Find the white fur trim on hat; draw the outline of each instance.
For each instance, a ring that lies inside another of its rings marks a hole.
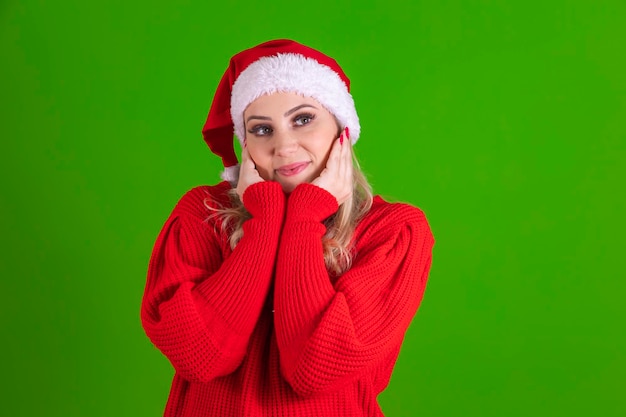
[[[235,187],[238,181],[239,176],[240,166],[238,163],[237,165],[231,166],[225,168],[220,175],[221,179],[230,183]]]
[[[353,99],[346,85],[337,73],[327,66],[320,63],[314,59],[298,54],[286,53],[267,57],[263,57],[251,64],[241,73],[233,85],[231,97],[231,115],[234,126],[235,134],[242,144],[245,137],[245,131],[243,114],[248,105],[262,95],[277,92],[294,92],[305,96],[314,98],[336,117],[340,124],[341,129],[348,127],[352,144],[356,142],[360,134],[360,126]]]

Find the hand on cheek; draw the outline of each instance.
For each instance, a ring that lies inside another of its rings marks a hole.
[[[352,195],[353,189],[353,169],[351,145],[346,129],[342,132],[340,136],[333,144],[331,150],[325,169],[321,172],[320,176],[311,183],[316,185],[332,194],[336,199],[339,206],[343,203]]]
[[[247,149],[244,147],[242,154],[242,158],[240,166],[239,178],[237,184],[236,191],[242,201],[245,190],[251,185],[263,181],[257,170],[254,162],[251,158]]]

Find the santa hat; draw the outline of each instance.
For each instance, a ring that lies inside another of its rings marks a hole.
[[[349,92],[350,81],[336,61],[316,50],[291,40],[282,39],[266,42],[241,52],[231,58],[230,63],[218,86],[202,132],[204,139],[213,153],[222,158],[225,169],[221,176],[225,180],[236,183],[238,176],[238,163],[233,144],[233,131],[242,145],[245,137],[243,114],[248,105],[262,95],[277,92],[292,92],[314,98],[336,117],[342,129],[348,127],[352,144],[356,142],[360,133],[360,126],[353,99]]]

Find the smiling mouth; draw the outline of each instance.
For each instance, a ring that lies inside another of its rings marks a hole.
[[[310,162],[301,162],[282,166],[274,171],[283,176],[291,176],[296,175],[303,171],[303,170],[307,168]]]

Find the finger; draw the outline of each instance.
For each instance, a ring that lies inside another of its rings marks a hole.
[[[342,133],[342,137],[343,141],[341,145],[341,151],[339,159],[340,174],[344,179],[348,173],[350,167],[351,161],[351,155],[349,141],[345,129]]]
[[[341,149],[340,138],[338,138],[333,143],[329,157],[326,163],[326,167],[330,170],[334,172],[339,168],[339,164],[341,156]]]
[[[249,158],[249,154],[247,150],[247,148],[243,148],[241,152],[241,164],[242,168],[246,163]]]
[[[349,197],[353,191],[354,186],[353,181],[353,169],[352,148],[351,143],[346,134],[346,137],[342,149],[343,153],[342,158],[342,164],[341,179],[345,196],[343,200],[345,202]]]
[[[337,170],[337,174],[339,181],[343,175],[345,164],[345,136],[343,131],[339,139],[339,145],[336,164]]]
[[[345,163],[346,173],[350,179],[351,180],[352,179],[353,165],[353,152],[352,145],[349,139],[347,139],[345,145]]]
[[[254,161],[250,155],[248,150],[246,148],[242,150],[242,156],[241,167],[247,171],[250,172],[256,169],[256,165]]]

